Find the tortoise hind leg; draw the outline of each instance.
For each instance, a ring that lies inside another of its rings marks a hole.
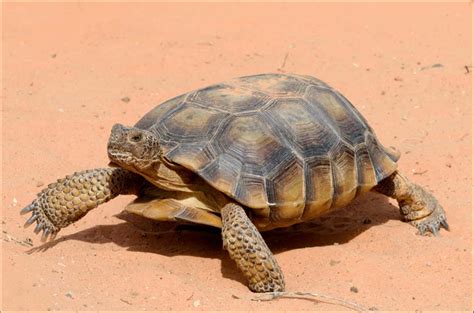
[[[285,286],[282,272],[273,255],[269,249],[258,231],[246,214],[242,207],[233,203],[225,205],[221,212],[223,228],[222,233],[224,247],[248,280],[250,289],[255,292],[265,292],[284,291]]]
[[[438,232],[441,227],[449,230],[444,210],[432,194],[428,192],[418,185],[411,182],[403,175],[396,170],[392,175],[381,181],[373,190],[395,199],[399,203],[400,212],[405,220],[418,228],[420,234],[422,235],[428,230],[438,236]]]

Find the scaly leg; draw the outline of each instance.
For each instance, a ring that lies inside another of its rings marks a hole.
[[[397,200],[401,213],[405,220],[418,228],[420,234],[423,235],[427,230],[431,231],[434,235],[438,235],[439,227],[443,227],[448,230],[449,229],[444,210],[432,194],[428,192],[418,185],[412,183],[402,174],[397,171],[379,183],[373,190],[393,198]]]
[[[273,255],[267,246],[259,232],[250,220],[241,206],[233,203],[229,203],[223,208],[221,213],[223,222],[222,233],[224,247],[248,280],[250,289],[255,292],[263,292],[284,291],[285,286],[282,272]]]
[[[20,211],[22,215],[31,212],[32,214],[25,224],[25,228],[35,222],[37,223],[34,233],[38,233],[43,229],[42,241],[45,241],[50,234],[53,239],[61,228],[65,227],[81,218],[89,211],[121,194],[136,194],[144,183],[144,179],[140,176],[129,171],[119,168],[101,168],[74,173],[49,185],[39,193],[37,198],[29,205]]]

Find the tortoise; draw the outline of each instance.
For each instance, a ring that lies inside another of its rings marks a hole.
[[[284,277],[280,268],[259,232],[292,225],[313,219],[329,211],[345,206],[358,196],[371,190],[396,199],[403,219],[417,227],[420,234],[430,233],[437,235],[441,227],[448,228],[445,212],[434,196],[418,185],[411,182],[397,170],[398,150],[385,147],[380,143],[365,119],[343,95],[322,81],[311,76],[269,73],[238,78],[181,95],[156,106],[131,128],[118,124],[113,126],[108,144],[109,167],[77,172],[49,185],[21,213],[32,213],[25,226],[37,223],[35,233],[43,231],[42,240],[53,239],[58,231],[81,218],[89,211],[121,194],[134,194],[138,197],[126,207],[127,211],[159,221],[179,221],[203,224],[221,228],[224,247],[248,280],[249,288],[255,292],[283,291],[285,287]]]

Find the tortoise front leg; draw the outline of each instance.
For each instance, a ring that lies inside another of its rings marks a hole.
[[[223,222],[222,233],[224,247],[248,280],[250,289],[255,292],[263,292],[284,291],[285,287],[283,274],[273,255],[260,234],[248,217],[242,207],[233,203],[229,203],[223,208],[221,213]]]
[[[390,176],[380,182],[373,190],[395,199],[399,203],[400,212],[405,220],[418,228],[420,234],[423,235],[427,230],[436,235],[442,226],[449,231],[449,229],[444,210],[432,194],[428,192],[420,186],[411,182],[403,175],[397,171]]]
[[[89,211],[121,194],[136,194],[144,183],[144,179],[140,176],[129,171],[119,168],[100,168],[75,173],[57,181],[49,185],[39,193],[37,198],[29,205],[21,210],[21,214],[32,213],[32,214],[25,224],[25,228],[36,222],[37,224],[34,232],[38,233],[43,229],[42,241],[45,241],[50,234],[53,239],[61,228],[65,227],[81,218]]]

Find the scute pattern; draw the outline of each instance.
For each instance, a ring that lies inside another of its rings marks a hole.
[[[136,126],[154,131],[161,140],[164,154],[167,158],[197,173],[213,186],[253,210],[257,227],[264,230],[287,225],[316,217],[327,210],[346,205],[358,194],[369,190],[395,170],[397,157],[380,145],[367,122],[346,98],[323,82],[313,77],[281,74],[264,74],[238,78],[229,82],[215,85],[189,93],[166,102],[146,115]]]

